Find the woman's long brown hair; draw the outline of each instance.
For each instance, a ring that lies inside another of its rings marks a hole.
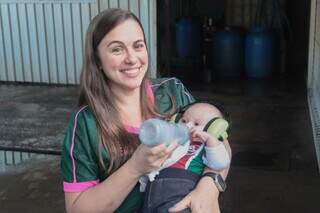
[[[132,134],[128,133],[125,129],[120,117],[119,112],[114,100],[112,92],[109,85],[109,81],[104,72],[99,69],[100,65],[100,61],[97,52],[97,48],[102,39],[116,26],[129,19],[136,21],[140,26],[144,34],[143,28],[139,20],[132,12],[119,9],[108,9],[97,15],[91,22],[86,35],[84,62],[81,75],[80,86],[79,106],[88,105],[95,117],[97,126],[97,132],[99,143],[99,147],[98,151],[99,155],[100,166],[109,174],[111,173],[121,166],[132,154],[136,149],[139,144],[138,138]],[[157,113],[146,92],[146,76],[142,79],[140,100],[142,116],[145,119],[156,116],[162,116],[161,114]],[[102,152],[104,148],[107,151],[109,160],[107,166],[102,159]]]

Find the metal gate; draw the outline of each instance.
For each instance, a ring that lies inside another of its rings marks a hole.
[[[313,129],[314,141],[316,150],[319,169],[320,172],[320,9],[320,0],[311,0],[310,26],[309,49],[308,75],[308,98],[310,113],[312,124]]]
[[[153,76],[155,76],[156,52],[156,1],[142,0],[0,0],[0,81],[13,82],[27,82],[57,84],[75,84],[79,83],[79,76],[81,71],[85,32],[91,19],[100,11],[107,8],[118,7],[131,10],[139,17],[145,29],[148,46],[149,45],[151,70]]]

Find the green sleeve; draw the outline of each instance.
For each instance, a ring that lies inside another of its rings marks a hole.
[[[80,109],[80,110],[72,115],[69,123],[66,135],[64,140],[61,163],[61,168],[64,184],[64,191],[75,192],[82,191],[95,185],[107,178],[107,176],[99,166],[99,159],[97,154],[98,144],[96,123],[93,115],[88,107]],[[142,201],[142,195],[139,191],[139,185],[137,184],[121,205],[115,212],[120,213],[132,212],[137,211]],[[103,159],[106,167],[108,167],[109,159],[107,153],[104,149],[101,149]]]
[[[72,183],[92,181],[99,179],[99,169],[97,153],[97,136],[95,120],[87,107],[81,109],[76,113],[73,114],[69,122],[62,149],[61,166],[62,176],[64,182],[74,182]]]
[[[154,94],[156,102],[157,107],[160,112],[169,113],[172,109],[181,107],[189,104],[194,102],[195,100],[193,96],[191,94],[179,79],[175,78],[161,78],[159,79],[154,79],[150,82],[152,82],[152,87]],[[174,102],[173,103],[172,98],[174,98]],[[174,103],[175,101],[175,106],[173,105]]]

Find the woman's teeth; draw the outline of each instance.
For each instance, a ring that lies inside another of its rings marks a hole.
[[[140,68],[135,68],[131,69],[126,69],[122,70],[122,72],[133,73],[137,72],[139,69]]]
[[[140,69],[140,67],[136,68],[128,69],[126,69],[121,70],[121,72],[122,72],[128,75],[133,76],[139,73]]]

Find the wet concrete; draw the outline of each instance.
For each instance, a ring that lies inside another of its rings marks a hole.
[[[22,212],[27,213],[51,213],[64,212],[64,203],[60,177],[59,174],[59,156],[42,156],[34,155],[33,157],[18,165],[14,166],[8,166],[7,171],[0,173],[0,213],[18,213]]]
[[[318,198],[320,193],[320,180],[317,167],[310,120],[304,86],[300,84],[292,84],[285,81],[235,81],[229,80],[206,84],[196,85],[186,82],[187,86],[198,99],[207,101],[223,103],[232,118],[232,128],[229,139],[233,150],[233,160],[227,182],[228,190],[220,196],[220,201],[223,212],[251,213],[290,212],[319,212]],[[75,108],[77,91],[75,87],[20,86],[2,85],[0,89],[0,147],[21,147],[25,149],[59,151],[69,114]],[[63,196],[59,171],[59,156],[45,156],[47,157],[30,159],[0,174],[0,212],[63,212]]]
[[[65,125],[68,120],[70,112],[73,110],[76,104],[77,87],[35,86],[11,85],[0,85],[0,136],[0,146],[2,149],[11,148],[18,148],[33,151],[59,153],[65,130]]]

